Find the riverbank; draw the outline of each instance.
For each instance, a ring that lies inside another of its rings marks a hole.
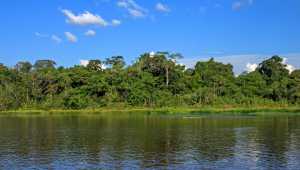
[[[0,111],[0,115],[60,115],[79,114],[77,115],[86,114],[100,114],[109,113],[122,114],[127,113],[144,114],[155,115],[153,114],[166,115],[213,115],[217,114],[238,115],[258,115],[273,114],[271,115],[278,114],[300,114],[300,107],[266,107],[244,108],[240,107],[228,108],[219,108],[207,107],[199,108],[189,107],[191,108],[183,107],[167,107],[165,108],[104,108],[94,109],[72,110],[62,110],[58,109],[48,110],[31,110],[33,109],[28,110],[24,109],[20,110]]]

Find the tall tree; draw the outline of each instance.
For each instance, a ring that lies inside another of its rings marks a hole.
[[[289,93],[289,99],[294,103],[300,103],[300,70],[296,70],[292,72],[290,76],[291,80],[289,86],[288,85]]]
[[[268,86],[271,91],[271,92],[267,97],[272,99],[273,100],[280,100],[288,96],[288,92],[289,76],[289,72],[286,68],[286,64],[283,63],[283,58],[280,57],[276,55],[266,60],[259,64],[259,66],[257,69],[262,75],[263,77],[266,81]]]
[[[126,63],[125,62],[123,56],[112,56],[111,58],[107,58],[105,62],[105,64],[110,65],[108,66],[112,66],[110,67],[115,70],[119,70],[123,68],[124,67]]]
[[[29,73],[31,71],[32,67],[33,67],[31,63],[27,61],[22,61],[18,62],[15,66],[15,69],[20,72],[25,73]]]
[[[166,84],[167,88],[169,85],[169,75],[170,69],[176,65],[176,61],[179,59],[183,58],[183,57],[180,53],[176,53],[162,52],[157,52],[156,55],[159,55],[164,56],[165,60],[163,64],[165,68]]]
[[[284,78],[284,77],[288,77],[289,73],[289,72],[286,68],[286,64],[283,63],[283,58],[280,57],[276,55],[266,60],[259,64],[258,68],[257,69],[263,76],[266,81],[267,81],[268,85],[269,85]]]
[[[87,66],[88,69],[94,71],[101,71],[102,69],[102,62],[99,60],[90,60]]]
[[[200,86],[204,87],[208,87],[213,89],[215,97],[217,95],[226,95],[224,94],[232,95],[233,93],[236,89],[234,86],[234,79],[233,66],[230,64],[225,64],[218,62],[216,62],[212,57],[209,61],[205,62],[197,62],[195,68],[195,74],[194,76],[198,82]]]
[[[56,64],[56,62],[51,60],[37,60],[34,65],[34,69],[37,70],[50,69],[54,69]]]

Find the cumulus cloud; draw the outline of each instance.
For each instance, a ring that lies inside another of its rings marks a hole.
[[[65,32],[65,35],[68,41],[72,43],[76,43],[78,40],[76,36],[70,32]]]
[[[290,72],[288,73],[292,73],[296,68],[293,66],[288,64],[286,67],[286,69]]]
[[[147,10],[142,7],[139,5],[133,0],[120,0],[117,2],[117,6],[123,8],[125,8],[132,17],[137,18],[141,18],[146,16],[147,14]]]
[[[251,72],[255,66],[254,64],[258,64],[274,55],[274,54],[240,54],[233,55],[219,54],[215,54],[214,56],[213,54],[215,60],[219,62],[225,63],[229,63],[233,65],[233,70],[236,75],[238,75],[244,72],[244,71],[248,71],[247,67],[246,67],[248,62],[250,64],[254,66],[249,67]],[[296,69],[300,69],[300,53],[284,53],[282,54],[277,54],[280,56],[284,56],[288,59],[284,59],[284,63],[292,63],[292,65],[288,64],[287,68],[290,72]],[[185,64],[187,68],[193,68],[197,62],[198,61],[206,61],[210,59],[212,55],[204,54],[200,56],[190,57],[186,57],[182,59],[178,60],[182,63]]]
[[[93,30],[89,30],[85,32],[85,35],[88,36],[95,36],[96,34],[97,33]]]
[[[113,19],[111,23],[113,26],[117,26],[121,24],[121,21],[116,19]]]
[[[254,64],[248,63],[246,65],[246,70],[248,73],[252,72],[256,70],[258,66],[258,64]]]
[[[283,58],[282,64],[286,65],[286,66],[285,68],[290,72],[288,73],[292,73],[296,68],[294,66],[287,63],[288,59],[287,58]],[[258,66],[258,64],[255,64],[247,63],[246,67],[246,71],[249,73],[255,71]]]
[[[59,43],[63,42],[62,41],[62,39],[56,35],[52,35],[51,38],[54,42]]]
[[[85,67],[89,64],[89,60],[80,60],[80,65]]]
[[[90,61],[90,60],[81,59],[80,62],[80,66],[87,67]],[[105,64],[101,64],[101,68],[104,69],[108,68],[107,67]]]
[[[161,3],[157,3],[155,7],[156,10],[160,12],[170,12],[170,11],[169,7]]]
[[[154,57],[156,53],[153,51],[152,51],[148,54],[150,54],[150,57]]]
[[[89,13],[91,12],[86,11],[83,13],[77,15],[72,12],[72,11],[65,9],[61,11],[63,12],[63,14],[67,17],[66,21],[69,23],[76,25],[95,25],[106,26],[109,24],[100,16],[95,14]]]
[[[296,68],[294,66],[287,63],[288,59],[287,58],[283,58],[282,64],[285,64],[286,65],[286,69],[290,72],[288,73],[292,73]]]
[[[245,6],[249,6],[253,4],[253,0],[239,0],[232,3],[232,9],[234,10],[238,10]]]

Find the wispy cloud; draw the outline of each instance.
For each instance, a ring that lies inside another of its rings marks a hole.
[[[62,41],[62,39],[56,35],[52,35],[51,38],[54,42],[59,43],[63,42]]]
[[[39,37],[40,38],[50,39],[51,40],[59,44],[60,43],[62,42],[62,39],[58,36],[54,34],[50,36],[50,35],[37,32],[35,32],[35,36]]]
[[[42,38],[46,38],[50,36],[48,34],[38,33],[40,32],[35,32],[35,36]]]
[[[83,13],[77,15],[72,12],[72,11],[65,9],[61,12],[68,18],[66,19],[67,23],[70,23],[76,25],[95,25],[106,26],[109,24],[99,15],[93,14],[87,11],[86,11]]]
[[[117,2],[117,6],[122,8],[126,9],[131,16],[135,18],[142,18],[146,16],[147,14],[147,10],[142,7],[139,5],[133,0],[120,0]]]
[[[72,43],[76,43],[78,40],[76,36],[70,32],[65,32],[65,35],[68,41]]]
[[[114,26],[119,26],[121,23],[121,21],[116,19],[113,19],[111,23],[113,27]]]
[[[254,1],[252,0],[236,0],[238,1],[234,1],[232,4],[232,9],[235,10],[239,10],[243,7],[247,6],[251,6],[252,5]]]
[[[170,12],[171,11],[169,7],[166,5],[159,2],[159,3],[156,4],[155,9],[160,12]]]

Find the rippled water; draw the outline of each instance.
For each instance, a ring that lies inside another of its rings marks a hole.
[[[159,116],[141,116],[127,115],[119,116],[109,115],[101,116],[52,116],[0,117],[0,169],[130,169],[246,169],[288,169],[295,170],[300,169],[300,116],[252,117],[206,117],[190,118]]]

